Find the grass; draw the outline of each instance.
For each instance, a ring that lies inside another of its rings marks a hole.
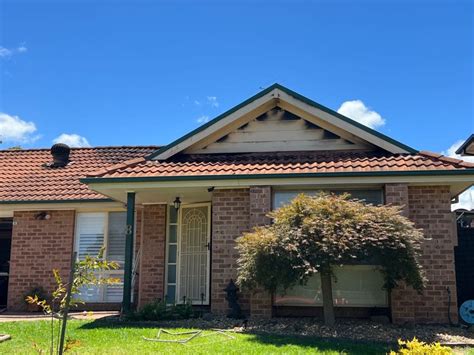
[[[68,323],[68,336],[70,349],[66,353],[95,354],[208,354],[336,354],[384,354],[390,349],[382,344],[370,343],[356,343],[345,341],[316,339],[311,337],[298,337],[234,333],[235,339],[229,339],[221,335],[216,335],[196,338],[184,345],[173,343],[160,343],[143,340],[142,336],[152,338],[156,337],[159,327],[151,324],[117,323],[102,321],[91,321],[73,320]],[[0,354],[38,354],[38,349],[44,350],[46,354],[49,347],[49,331],[50,323],[46,321],[30,321],[26,322],[16,322],[0,323],[0,333],[9,333],[13,338],[0,344]],[[167,329],[176,332],[190,329]],[[210,330],[203,333],[210,334]],[[167,336],[175,339],[178,337]]]

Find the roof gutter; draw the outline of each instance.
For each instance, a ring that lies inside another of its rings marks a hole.
[[[313,178],[336,177],[374,177],[397,176],[442,176],[465,175],[472,175],[474,178],[474,169],[461,169],[459,170],[429,170],[407,171],[381,171],[359,172],[344,172],[322,173],[311,173],[255,174],[212,175],[163,176],[133,177],[93,177],[80,179],[80,182],[87,184],[108,183],[142,182],[186,181],[201,180],[229,180],[236,179],[240,180],[245,179],[260,179],[283,178]]]
[[[104,198],[106,199],[82,199],[60,200],[4,200],[0,200],[0,205],[25,204],[46,204],[69,203],[95,203],[112,202],[116,202],[115,200],[108,198]]]

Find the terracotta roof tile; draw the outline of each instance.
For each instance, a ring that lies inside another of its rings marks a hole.
[[[131,164],[125,167],[119,167],[115,169],[108,169],[107,173],[100,171],[87,176],[94,177],[149,177],[225,175],[314,173],[389,171],[459,170],[463,170],[467,168],[474,168],[474,164],[428,152],[421,152],[417,154],[395,154],[375,152],[291,152],[289,153],[212,154],[206,155],[180,155],[164,161],[148,160]]]
[[[13,150],[0,150],[0,203],[6,201],[26,201],[63,200],[102,199],[106,197],[91,190],[84,184],[80,183],[79,178],[83,177],[90,173],[100,170],[104,173],[108,172],[106,168],[112,165],[124,167],[131,163],[143,162],[143,157],[149,155],[159,147],[153,146],[136,147],[108,147],[86,148],[71,148],[70,162],[65,168],[47,168],[42,165],[52,161],[49,149]]]

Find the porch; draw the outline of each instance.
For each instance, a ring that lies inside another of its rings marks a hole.
[[[138,308],[159,298],[171,303],[189,302],[196,306],[203,306],[218,314],[227,313],[227,303],[224,290],[230,280],[237,277],[235,239],[252,226],[266,222],[266,214],[270,209],[271,193],[269,188],[216,189],[210,188],[189,188],[179,190],[173,189],[158,191],[148,194],[143,191],[128,192],[127,212],[135,214],[134,225],[130,230],[135,230],[134,253],[136,267],[125,264],[125,280],[128,269],[135,281],[133,286],[134,302]],[[271,312],[271,297],[266,298],[264,307],[260,296],[242,295],[240,302],[245,313]],[[127,306],[126,302],[127,284],[124,282],[124,310]],[[264,201],[268,201],[268,206],[260,206]]]

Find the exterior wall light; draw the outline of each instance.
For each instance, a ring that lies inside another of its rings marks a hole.
[[[180,206],[181,206],[181,202],[179,197],[176,197],[173,203],[174,204],[174,208],[177,210],[179,210]]]
[[[47,212],[42,211],[44,212],[39,212],[39,213],[35,215],[35,219],[40,220],[49,220],[51,217],[51,215]]]

